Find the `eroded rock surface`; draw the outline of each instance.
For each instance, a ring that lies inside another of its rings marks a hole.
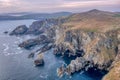
[[[44,64],[43,54],[41,52],[40,55],[39,53],[34,61],[34,64],[37,66],[45,65]]]
[[[29,48],[33,47],[37,45],[50,43],[54,42],[54,40],[50,38],[48,38],[44,35],[40,35],[40,36],[34,39],[30,39],[25,41],[20,44],[19,43],[19,47],[27,49],[31,49]]]
[[[13,30],[10,34],[11,35],[22,35],[26,33],[28,29],[29,28],[25,25],[21,25],[19,26]]]
[[[76,57],[76,59],[71,61],[67,66],[63,66],[63,65],[59,68],[57,70],[58,76],[63,76],[66,72],[68,76],[78,71],[85,70],[87,71],[88,69],[93,67],[94,68],[101,70],[103,70],[112,72],[111,70],[115,68],[114,65],[115,65],[120,61],[119,59],[120,45],[119,47],[120,41],[120,20],[118,17],[114,17],[115,14],[108,12],[93,10],[94,11],[84,12],[86,13],[75,14],[71,16],[66,18],[54,19],[48,19],[46,20],[33,22],[33,23],[25,33],[26,34],[30,34],[39,35],[39,37],[34,39],[30,39],[20,44],[19,46],[25,48],[29,48],[33,47],[37,45],[42,45],[40,44],[44,45],[30,56],[34,56],[32,55],[37,52],[43,53],[53,48],[54,52],[53,54],[58,55],[65,57],[71,58],[72,57]],[[38,62],[38,64],[42,62],[41,58],[34,62],[37,64]],[[119,69],[119,65],[118,68],[116,69]],[[107,80],[106,77],[104,80],[106,79]],[[115,80],[117,79],[112,79]]]
[[[69,55],[73,55],[78,56],[76,50],[81,50],[79,51],[84,50],[80,53],[82,54],[83,52],[84,54],[74,60],[72,60],[70,64],[66,67],[66,72],[69,74],[76,72],[83,69],[88,70],[88,69],[93,67],[97,67],[97,69],[104,70],[108,71],[112,63],[115,59],[118,53],[118,50],[116,50],[117,47],[119,42],[118,38],[117,38],[119,30],[114,30],[116,31],[112,31],[105,33],[91,33],[80,31],[70,31],[69,33],[71,37],[68,38],[72,38],[67,41],[65,37],[63,40],[64,41],[58,42],[61,44],[56,44],[57,46],[55,49],[55,53],[58,53],[62,55],[66,53],[66,49],[69,50],[67,54]],[[79,34],[79,36],[76,35]],[[79,44],[79,45],[77,44],[78,42]],[[68,45],[70,46],[67,46]]]

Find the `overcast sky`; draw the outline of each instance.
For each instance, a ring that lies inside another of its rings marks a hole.
[[[47,12],[51,12],[49,13],[54,12],[66,11],[71,12],[77,12],[86,11],[92,9],[97,9],[111,11],[119,11],[120,13],[120,0],[0,0],[0,13],[15,12],[44,12],[42,13]]]

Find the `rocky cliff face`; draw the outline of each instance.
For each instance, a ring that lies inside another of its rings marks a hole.
[[[26,25],[21,25],[19,26],[13,30],[10,34],[11,35],[22,35],[26,33],[28,29]]]
[[[37,38],[28,40],[20,44],[19,46],[24,48],[28,48],[33,47],[40,44],[44,45],[43,47],[34,52],[29,55],[32,56],[37,52],[42,53],[53,48],[54,52],[55,55],[59,55],[65,57],[72,58],[70,57],[75,57],[76,59],[71,61],[71,62],[69,65],[65,66],[62,65],[61,67],[57,69],[58,76],[62,76],[65,72],[66,73],[69,75],[71,75],[71,74],[81,70],[87,70],[90,68],[95,68],[101,70],[109,71],[110,69],[110,73],[108,73],[108,76],[111,75],[112,71],[114,71],[114,65],[117,65],[119,62],[119,54],[120,34],[120,18],[113,16],[117,14],[115,13],[107,12],[95,10],[93,10],[88,12],[77,14],[75,14],[67,18],[56,19],[52,19],[41,21],[37,21],[32,24],[25,33],[26,34],[39,34],[39,37]],[[104,80],[109,80],[106,75],[106,78],[105,76]],[[117,80],[118,80],[120,79],[118,77]],[[116,79],[112,79],[115,80],[116,80]]]
[[[118,54],[118,45],[120,42],[120,24],[118,23],[120,19],[112,16],[116,14],[114,14],[109,12],[103,12],[94,10],[86,13],[84,13],[73,15],[70,18],[69,16],[69,21],[65,22],[57,31],[56,29],[56,37],[55,46],[56,44],[55,50],[55,54],[61,54],[62,56],[67,55],[68,55],[68,57],[72,56],[76,56],[77,57],[74,61],[73,59],[70,64],[66,67],[63,68],[65,68],[64,72],[65,72],[70,75],[71,74],[73,73],[85,69],[83,70],[87,70],[90,68],[95,68],[101,70],[109,71],[111,69],[111,65],[116,62],[114,62]],[[117,23],[114,23],[113,20],[117,20]],[[61,67],[60,66],[60,70],[57,71],[61,71]],[[61,72],[63,73],[63,71]],[[95,22],[92,22],[93,21]],[[60,33],[61,32],[63,33]]]
[[[27,34],[38,35],[44,33],[50,29],[50,28],[54,26],[58,26],[58,25],[63,23],[64,21],[65,23],[65,19],[44,19],[46,20],[37,21],[33,22],[28,28],[24,25],[19,26],[10,33],[10,35],[24,35],[22,34],[27,35]]]
[[[114,61],[111,66],[111,68],[108,74],[104,76],[106,77],[103,78],[103,80],[119,80],[120,78],[120,43],[117,48],[118,53]]]
[[[109,70],[110,67],[112,63],[117,55],[118,51],[117,52],[117,48],[119,41],[118,36],[119,36],[118,34],[120,30],[117,30],[104,33],[89,32],[85,32],[78,30],[73,30],[75,31],[70,31],[69,33],[69,31],[64,35],[66,35],[64,39],[62,40],[64,41],[59,41],[59,39],[58,38],[59,44],[56,44],[57,47],[55,49],[55,54],[67,55],[66,54],[70,57],[70,56],[74,56],[78,57],[76,59],[71,61],[71,62],[66,68],[67,73],[70,74],[71,74],[82,69],[88,69],[94,67],[101,70]],[[70,39],[66,40],[67,35],[68,36],[68,34]]]

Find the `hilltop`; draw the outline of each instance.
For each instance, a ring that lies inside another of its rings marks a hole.
[[[95,10],[89,10],[91,11],[81,13],[77,13],[72,15],[67,18],[67,22],[66,22],[63,24],[62,25],[68,29],[81,29],[87,31],[99,32],[103,31],[101,32],[107,32],[105,31],[111,30],[117,28],[115,29],[119,28],[120,23],[120,19],[119,15],[118,17],[119,13],[112,12],[102,11],[94,9]]]

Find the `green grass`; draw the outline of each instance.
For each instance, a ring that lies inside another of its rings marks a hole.
[[[120,14],[117,14],[112,17],[120,17]]]
[[[98,32],[98,30],[96,29],[91,29],[93,28],[89,29],[82,29],[83,31],[88,32]]]

